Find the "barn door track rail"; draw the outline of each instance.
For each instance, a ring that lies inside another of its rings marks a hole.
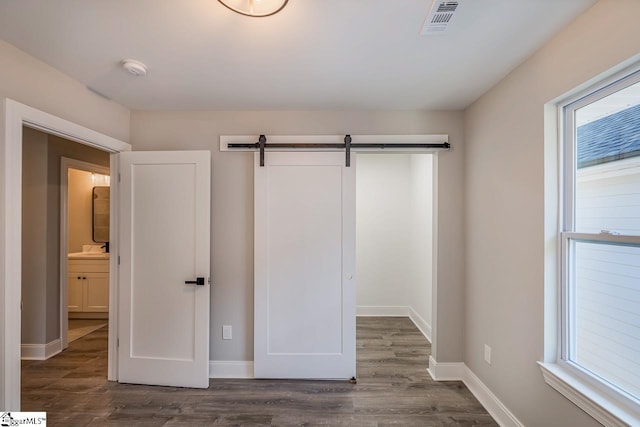
[[[257,142],[234,142],[238,139],[246,139],[246,137],[221,137],[221,151],[253,151],[258,150],[260,154],[260,167],[265,165],[265,152],[269,149],[277,151],[287,151],[299,149],[309,151],[345,151],[345,167],[351,167],[351,151],[378,151],[383,150],[387,152],[430,152],[450,149],[447,135],[364,136],[357,136],[358,140],[362,140],[367,142],[354,142],[352,136],[348,134],[344,136],[342,142],[329,142],[335,140],[337,136],[274,137],[278,142],[269,143],[266,136],[262,133],[259,137]],[[435,139],[445,142],[430,142]],[[297,141],[303,140],[305,142],[288,142],[292,140]],[[379,141],[384,139],[386,142]]]

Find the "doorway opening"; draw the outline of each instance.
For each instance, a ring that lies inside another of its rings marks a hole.
[[[63,157],[61,163],[61,186],[60,199],[61,233],[60,269],[61,321],[61,336],[64,348],[72,341],[107,325],[109,309],[109,229],[110,223],[109,206],[110,180],[108,167],[71,158]],[[109,163],[109,156],[105,154],[102,163]]]
[[[399,153],[387,154],[358,153],[356,175],[356,243],[357,313],[358,317],[409,317],[430,343],[431,341],[433,273],[433,262],[434,154]]]
[[[0,315],[0,348],[3,354],[3,362],[0,366],[0,405],[6,410],[19,411],[20,406],[21,382],[20,378],[21,350],[22,264],[22,178],[23,134],[26,128],[35,129],[52,136],[59,137],[87,146],[97,148],[110,153],[111,172],[117,171],[118,153],[131,150],[131,146],[124,142],[12,100],[4,98],[3,103],[3,113],[2,122],[4,131],[0,135],[0,157],[3,163],[0,173],[3,186],[0,196],[0,254],[2,267],[0,281],[0,302],[3,306]],[[117,328],[117,306],[112,303],[109,309],[111,321],[109,325],[108,372],[108,380],[114,380],[117,376],[117,352],[115,336]],[[116,270],[113,258],[118,252],[117,232],[112,231],[118,227],[114,220],[114,226],[111,231],[112,255],[110,262],[110,271]],[[111,274],[109,289],[111,301],[117,301],[117,291],[115,275]],[[54,316],[45,323],[53,330],[59,329],[59,317]],[[61,302],[57,296],[52,304],[56,309]],[[113,188],[111,198],[117,200],[117,189]],[[117,212],[116,204],[112,203],[111,212]],[[61,340],[58,338],[56,345],[61,347]],[[52,262],[59,264],[59,257]],[[55,313],[54,308],[46,313]]]
[[[51,134],[22,126],[22,268],[21,360],[47,360],[68,347],[68,314],[80,318],[98,318],[98,322],[88,321],[72,333],[72,337],[87,332],[89,324],[104,327],[108,324],[109,288],[109,258],[99,247],[106,244],[93,241],[93,184],[106,184],[109,180],[110,153]],[[79,301],[78,307],[73,306]]]

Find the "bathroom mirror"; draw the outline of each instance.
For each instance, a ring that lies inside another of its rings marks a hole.
[[[93,219],[92,223],[93,227],[93,240],[97,243],[105,243],[109,241],[109,224],[110,220],[109,216],[110,212],[110,187],[106,186],[97,186],[93,188]]]

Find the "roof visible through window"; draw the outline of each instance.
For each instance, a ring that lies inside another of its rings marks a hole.
[[[615,161],[640,155],[640,82],[624,90],[604,98],[576,111],[577,133],[577,163],[579,168]]]

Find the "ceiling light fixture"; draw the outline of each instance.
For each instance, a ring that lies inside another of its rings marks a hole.
[[[283,9],[289,1],[287,0],[218,0],[222,5],[235,12],[246,16],[255,17],[264,17],[274,15]]]
[[[126,59],[122,61],[122,67],[133,76],[145,76],[147,73],[147,68],[145,64],[139,61],[131,59]]]

